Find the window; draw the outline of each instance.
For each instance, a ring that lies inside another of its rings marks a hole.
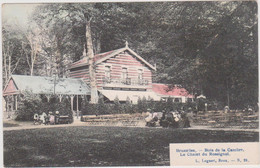
[[[122,68],[122,83],[125,84],[130,84],[131,82],[129,78],[128,79],[128,75],[127,68]]]
[[[128,76],[127,72],[127,68],[123,68],[122,71],[122,79],[125,80],[126,80]]]
[[[138,84],[142,85],[143,83],[143,70],[142,69],[138,69]]]
[[[105,77],[109,79],[111,76],[111,67],[109,66],[105,66]]]
[[[104,80],[105,83],[110,83],[111,71],[111,67],[109,66],[105,66],[105,80],[104,78],[105,82]]]

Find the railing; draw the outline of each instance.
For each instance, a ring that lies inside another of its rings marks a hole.
[[[148,85],[148,80],[140,79],[133,79],[129,78],[123,79],[113,79],[105,77],[103,79],[103,84],[116,84],[131,85]]]

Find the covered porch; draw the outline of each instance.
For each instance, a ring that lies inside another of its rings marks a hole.
[[[64,101],[69,101],[71,109],[74,115],[79,116],[81,104],[81,100],[85,99],[89,100],[90,90],[86,83],[80,79],[62,78],[50,77],[34,76],[16,75],[12,75],[8,83],[5,87],[3,93],[3,111],[4,109],[3,118],[12,118],[19,107],[19,103],[23,98],[25,92],[29,92],[34,95],[38,95],[44,101],[49,102],[54,99],[56,103],[64,103]]]

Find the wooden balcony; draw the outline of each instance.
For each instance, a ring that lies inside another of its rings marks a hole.
[[[145,88],[147,87],[149,83],[148,80],[141,79],[143,80],[137,79],[128,78],[124,79],[116,79],[106,78],[107,77],[103,78],[103,81],[102,86],[107,87],[127,87],[131,88],[136,87],[141,88]]]

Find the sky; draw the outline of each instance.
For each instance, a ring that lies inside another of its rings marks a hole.
[[[20,4],[16,3],[18,4],[3,4],[2,9],[2,17],[3,21],[11,22],[15,22],[19,25],[21,26],[25,26],[27,25],[28,17],[33,11],[38,4]]]

